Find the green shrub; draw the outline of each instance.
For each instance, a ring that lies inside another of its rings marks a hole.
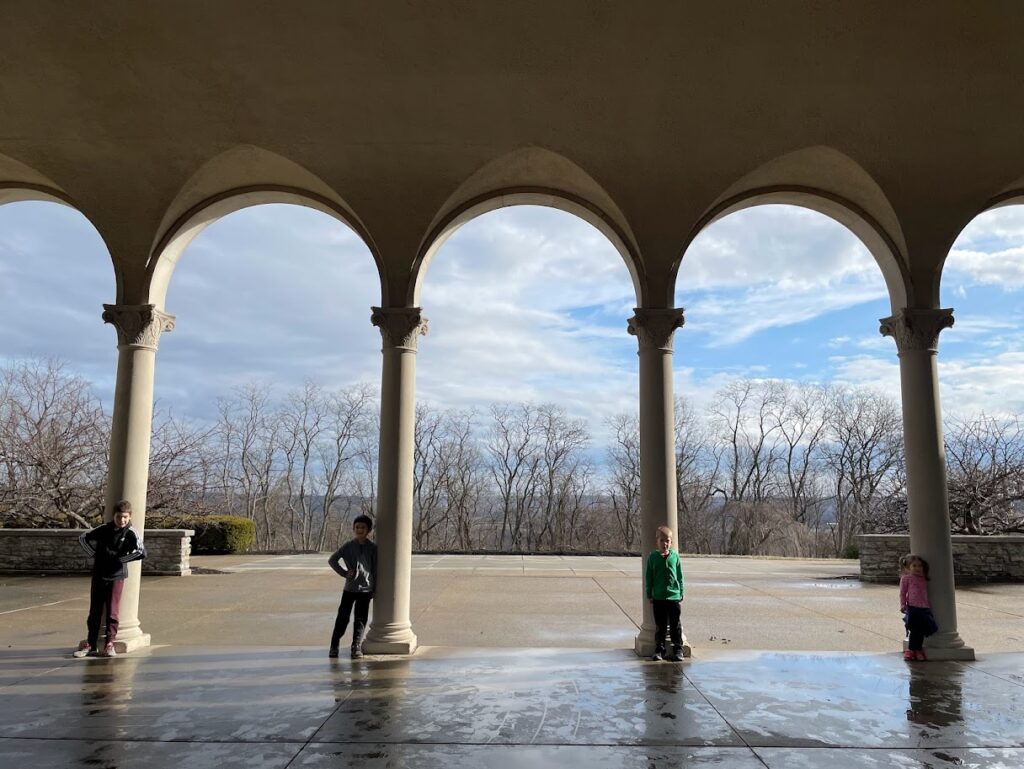
[[[847,559],[859,559],[859,547],[854,543],[848,543],[843,549],[840,557]]]
[[[228,554],[250,550],[255,540],[255,522],[244,517],[225,515],[202,516],[170,518],[161,520],[161,528],[169,528],[190,529],[196,531],[191,543],[192,554]]]

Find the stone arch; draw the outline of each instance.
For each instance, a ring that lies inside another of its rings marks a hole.
[[[538,147],[527,147],[510,153],[487,164],[463,182],[444,204],[434,218],[413,263],[406,302],[412,306],[418,305],[420,289],[430,261],[446,240],[463,224],[485,213],[509,206],[534,205],[555,208],[577,216],[592,225],[610,241],[622,258],[631,277],[639,306],[646,294],[646,279],[644,267],[636,241],[621,211],[608,194],[593,178],[573,162],[558,154]]]
[[[61,187],[42,174],[24,164],[0,153],[0,206],[12,203],[31,201],[51,202],[74,209],[85,218],[96,232],[110,256],[110,249],[105,238],[93,221],[73,200]],[[115,273],[116,291],[120,292],[122,280],[121,273],[111,259],[111,267]]]
[[[794,205],[816,211],[840,223],[860,239],[878,264],[886,284],[893,312],[905,307],[914,295],[903,236],[895,213],[881,189],[861,167],[842,153],[827,147],[814,147],[794,152],[766,163],[731,186],[705,212],[687,236],[686,247],[710,224],[735,212],[758,205],[779,204]],[[679,266],[685,254],[685,249],[672,267],[671,284],[675,284]]]
[[[979,217],[987,212],[1001,208],[1019,205],[1024,205],[1024,176],[1004,188],[997,194],[988,199],[985,204],[967,218],[956,231],[956,235],[943,256],[936,273],[933,289],[936,299],[940,296],[942,279],[945,275],[945,267],[952,250],[952,246],[964,231],[969,226]]]
[[[292,161],[256,147],[246,145],[234,148],[208,161],[185,184],[165,213],[147,263],[146,272],[147,282],[145,298],[140,303],[151,303],[163,310],[167,290],[177,262],[187,246],[203,229],[218,219],[242,209],[258,205],[280,203],[299,205],[320,211],[345,224],[367,245],[376,263],[383,293],[386,285],[384,265],[366,229],[350,207],[324,182]]]

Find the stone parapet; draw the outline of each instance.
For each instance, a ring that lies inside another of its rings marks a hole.
[[[955,581],[960,584],[976,582],[1015,582],[1024,581],[1024,536],[1014,535],[993,536],[953,535],[951,539]],[[895,583],[899,581],[898,563],[901,556],[909,552],[909,535],[861,535],[857,537],[860,561],[860,579],[866,582]]]
[[[91,569],[91,560],[78,541],[83,530],[0,529],[0,572],[13,573],[55,574],[68,573],[88,573]],[[191,540],[194,534],[194,530],[168,529],[145,530],[143,537],[148,556],[142,562],[143,575],[187,576],[191,574],[190,561]]]

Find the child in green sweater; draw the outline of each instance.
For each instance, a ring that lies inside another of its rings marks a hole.
[[[684,596],[684,580],[678,552],[672,548],[673,532],[668,526],[661,526],[656,530],[655,549],[647,557],[645,573],[645,590],[647,598],[652,604],[656,627],[654,660],[682,661],[682,648],[681,603]],[[671,635],[672,651],[666,658],[665,641],[666,631]]]

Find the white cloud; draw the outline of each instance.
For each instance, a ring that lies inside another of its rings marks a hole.
[[[1016,246],[1000,250],[988,252],[973,250],[954,249],[951,253],[944,267],[944,282],[952,283],[952,290],[960,296],[966,296],[968,287],[971,283],[985,285],[997,285],[1008,291],[1015,291],[1024,288],[1024,246]]]
[[[1024,352],[1015,351],[1002,353],[986,358],[943,359],[940,352],[939,363],[939,375],[944,415],[964,417],[984,412],[996,416],[1024,414]]]
[[[1001,243],[1005,245],[1018,245],[1024,241],[1024,205],[1011,205],[987,211],[978,216],[961,232],[953,246],[954,250],[974,250],[991,251],[994,243]]]
[[[708,333],[714,346],[736,345],[762,331],[800,323],[887,296],[882,274],[867,250],[846,228],[820,214],[795,207],[767,206],[736,213],[714,224],[696,238],[681,263],[678,281],[678,301],[687,307],[687,321],[690,328]]]

